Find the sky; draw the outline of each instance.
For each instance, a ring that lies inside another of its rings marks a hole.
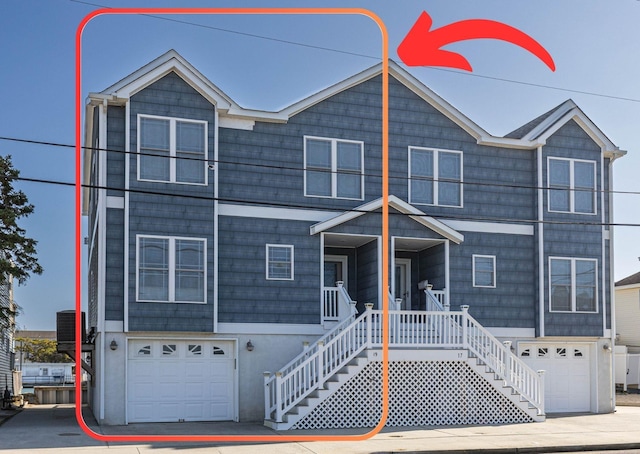
[[[75,42],[77,26],[87,14],[101,7],[314,8],[364,8],[378,15],[388,31],[389,57],[400,63],[396,50],[423,10],[433,18],[433,29],[465,19],[488,19],[514,26],[536,39],[552,56],[557,66],[554,73],[528,51],[504,41],[481,39],[450,44],[446,49],[463,54],[471,63],[473,72],[442,68],[408,67],[408,71],[488,132],[500,137],[570,98],[627,156],[614,163],[614,217],[615,281],[640,271],[640,178],[640,138],[637,125],[640,118],[640,30],[640,2],[636,0],[535,0],[340,0],[275,1],[271,0],[146,1],[90,0],[3,0],[0,6],[0,50],[4,61],[0,66],[0,155],[12,155],[14,165],[26,180],[15,183],[35,206],[35,213],[20,223],[38,243],[38,257],[45,271],[16,289],[14,298],[23,310],[17,321],[19,330],[55,330],[55,313],[75,306],[75,155]],[[243,107],[275,111],[380,62],[382,37],[377,24],[364,15],[284,15],[280,14],[121,15],[98,16],[89,22],[82,33],[82,93],[99,92],[170,49],[175,49],[218,87]]]

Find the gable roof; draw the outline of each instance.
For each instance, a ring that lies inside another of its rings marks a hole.
[[[394,195],[388,196],[388,206],[403,214],[408,215],[412,219],[446,238],[458,244],[464,241],[464,236],[455,230],[434,218],[427,215],[423,212]],[[382,208],[383,198],[378,198],[339,215],[311,226],[309,232],[313,235],[322,232],[371,212],[374,212]]]
[[[636,285],[640,284],[640,272],[638,272],[621,280],[615,283],[615,287],[619,287],[626,286]]]

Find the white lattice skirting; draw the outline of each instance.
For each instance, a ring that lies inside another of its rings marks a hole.
[[[483,425],[533,422],[532,418],[505,397],[484,378],[472,370],[464,361],[395,361],[389,363],[390,390],[389,395],[389,415],[386,425],[393,427],[451,425]],[[312,429],[374,427],[380,420],[382,407],[381,396],[382,362],[370,362],[360,373],[353,377],[309,414],[294,425],[292,429]]]

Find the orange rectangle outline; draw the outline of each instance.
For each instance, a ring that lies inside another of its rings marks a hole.
[[[81,274],[82,244],[81,203],[82,185],[81,176],[82,124],[81,62],[82,50],[82,33],[87,24],[95,17],[104,15],[155,14],[227,14],[233,15],[246,14],[283,15],[363,15],[369,17],[379,26],[382,36],[382,263],[382,289],[388,288],[389,275],[388,188],[388,85],[389,79],[388,50],[388,35],[385,25],[375,13],[361,8],[101,8],[90,13],[82,19],[76,30],[75,41],[76,135],[75,139],[76,161],[75,189],[76,219],[76,265],[75,272],[76,284],[75,325],[76,329],[75,344],[76,352],[82,352],[81,325]],[[115,442],[281,442],[336,441],[356,441],[368,439],[375,435],[384,427],[388,414],[388,350],[389,336],[388,327],[384,321],[388,319],[389,303],[388,298],[382,297],[383,314],[382,323],[382,414],[379,422],[369,433],[358,435],[313,435],[299,436],[276,435],[272,436],[254,435],[185,435],[181,436],[143,435],[132,435],[112,436],[96,433],[85,422],[82,413],[82,386],[75,386],[75,413],[78,424],[87,435],[99,441]],[[82,366],[81,355],[76,355],[76,383],[81,383]]]

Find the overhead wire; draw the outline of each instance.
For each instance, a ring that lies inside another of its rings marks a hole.
[[[197,161],[215,165],[220,164],[253,167],[253,168],[289,171],[296,171],[294,172],[306,171],[305,167],[298,167],[250,162],[246,162],[200,158],[181,156],[158,155],[158,154],[107,148],[89,147],[80,146],[84,150],[89,149],[95,151],[131,155],[147,156],[166,159]],[[492,187],[510,189],[537,190],[548,190],[552,188],[538,186],[512,183],[508,184],[496,182],[465,180],[461,181],[440,179],[439,181],[447,181],[457,183],[463,186],[467,186]],[[0,140],[11,141],[15,142],[69,148],[75,148],[75,145],[46,141],[0,136]],[[610,194],[640,195],[640,191],[623,191],[610,189],[606,190],[573,188],[571,191],[578,192],[588,192]],[[390,180],[412,181],[410,176],[389,175]],[[362,172],[360,175],[371,178],[382,178],[382,174],[367,172]],[[313,171],[331,173],[340,173],[336,171],[316,169],[314,167]]]

